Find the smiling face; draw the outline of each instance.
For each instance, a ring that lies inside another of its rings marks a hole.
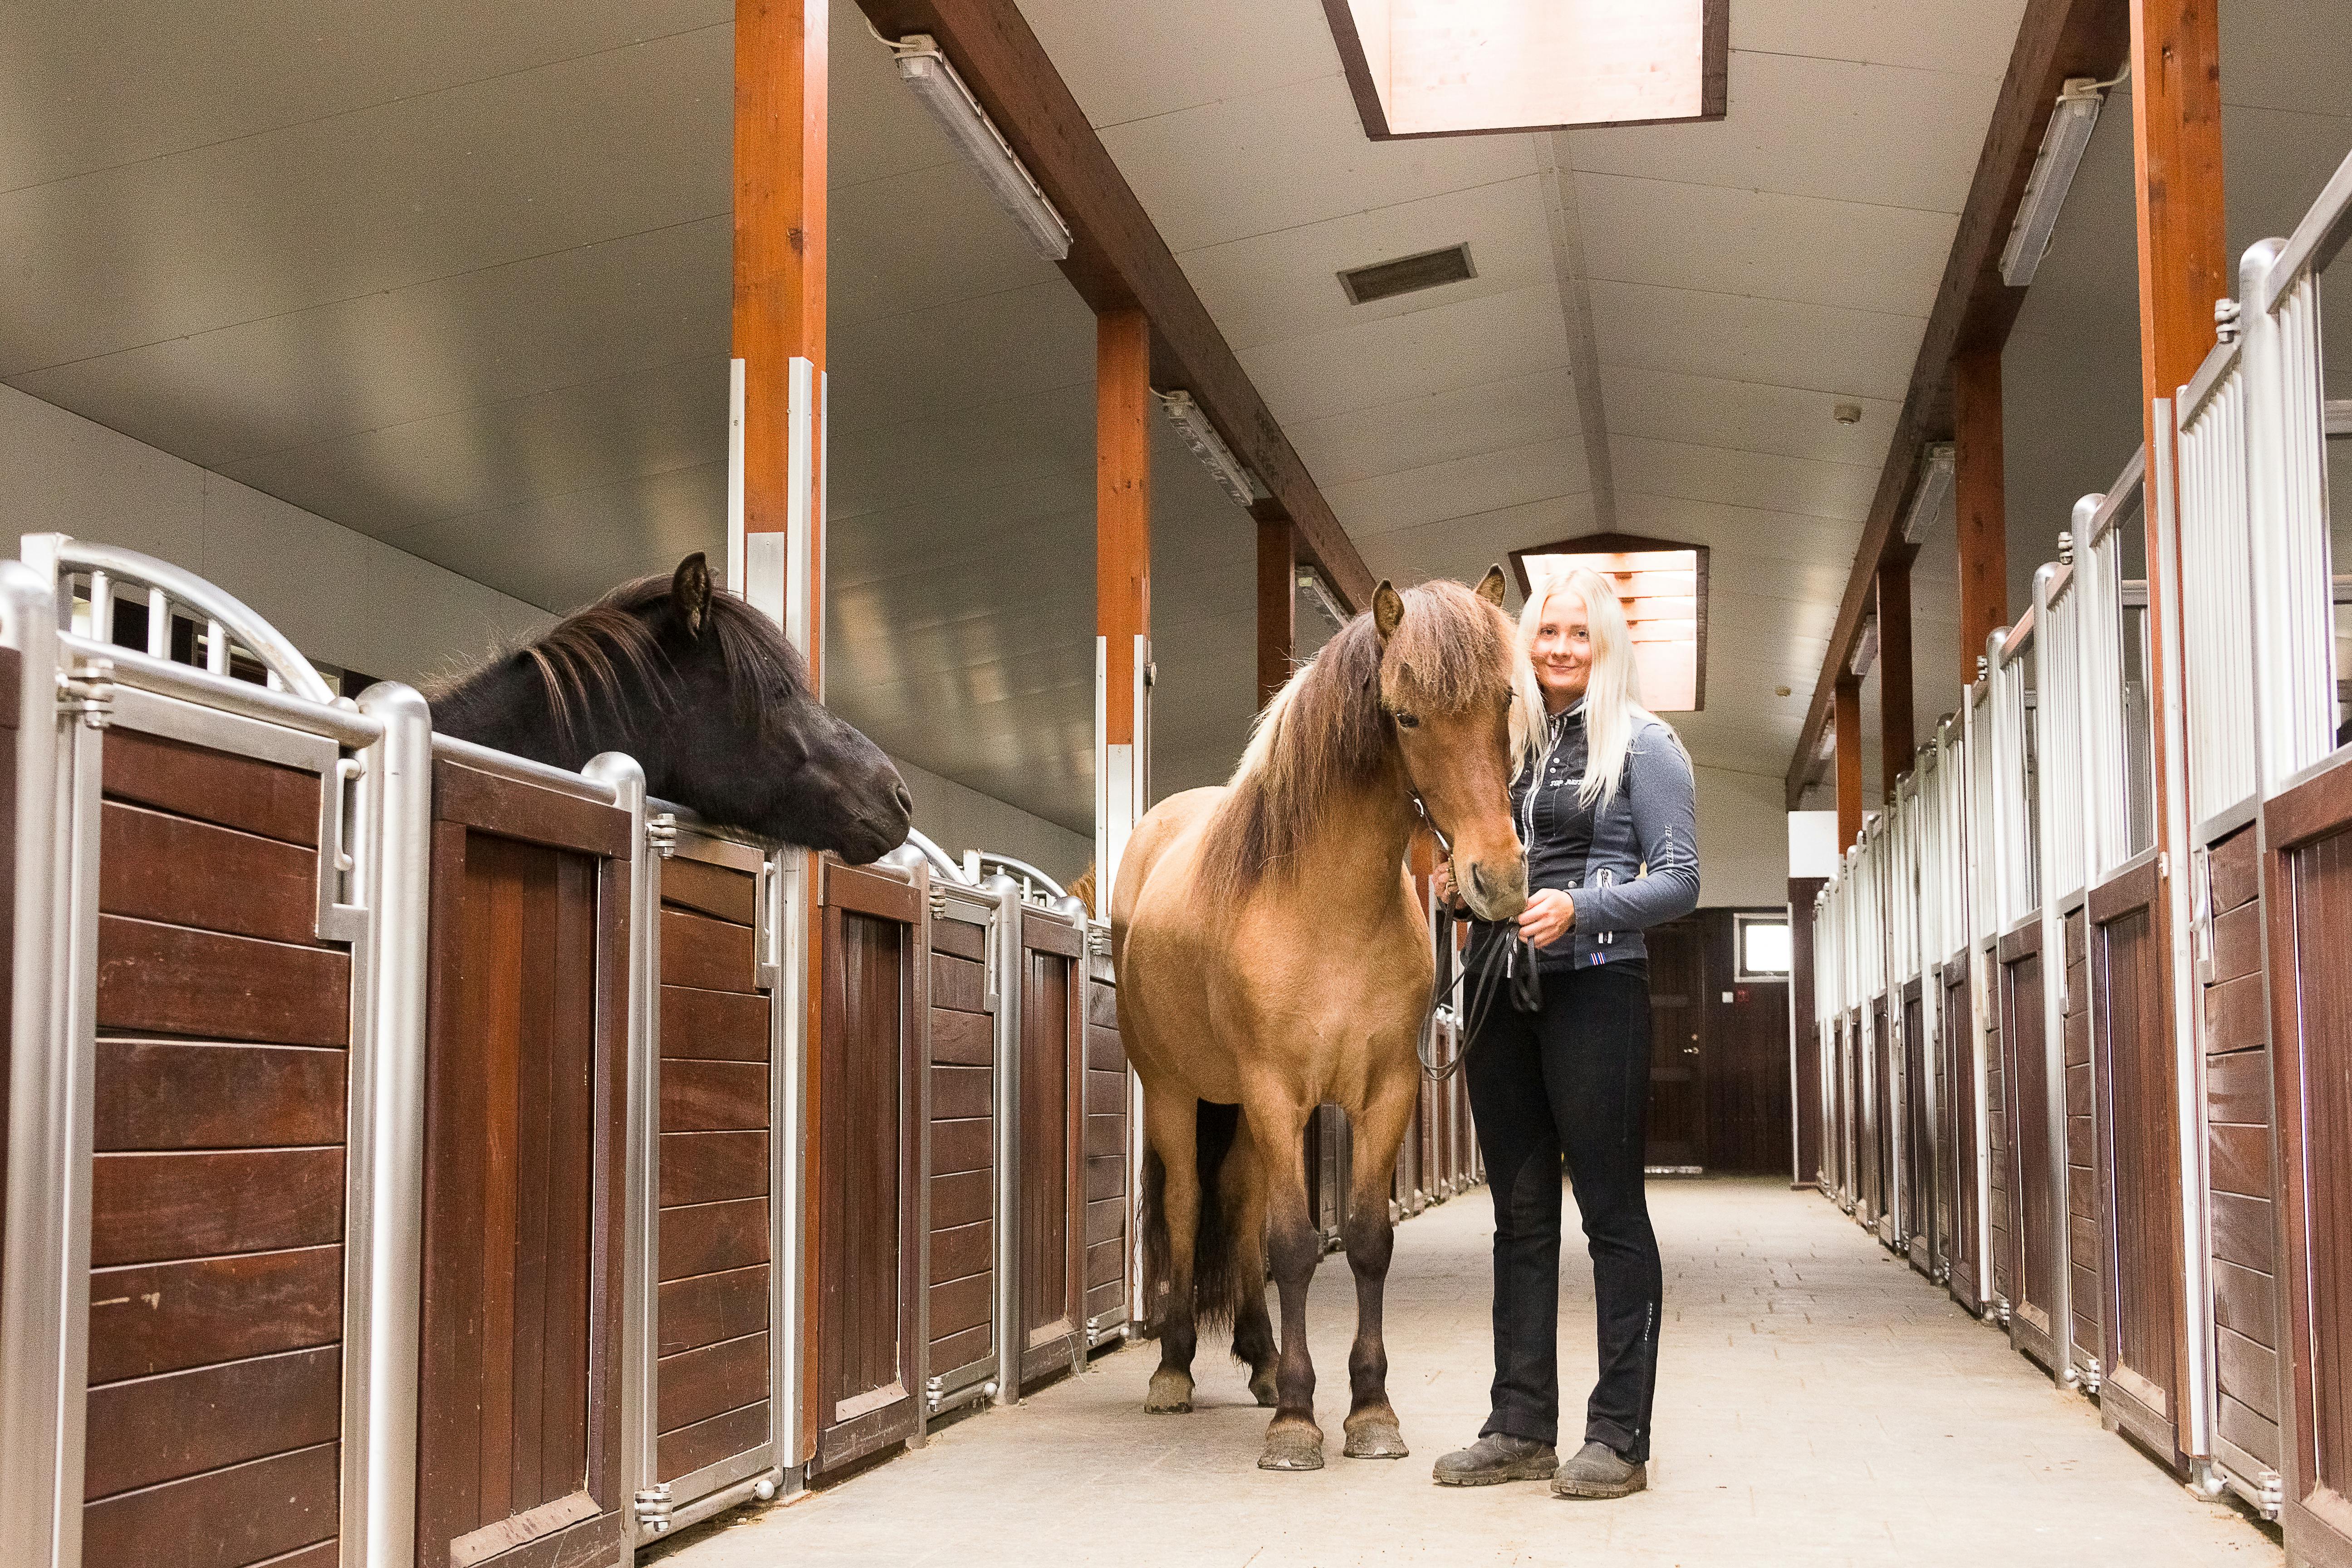
[[[1591,676],[1592,647],[1587,609],[1582,596],[1572,587],[1561,586],[1550,593],[1529,648],[1530,658],[1549,710],[1557,713],[1564,710],[1585,694]]]

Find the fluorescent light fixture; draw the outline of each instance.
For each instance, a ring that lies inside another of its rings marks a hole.
[[[1203,411],[1187,392],[1177,391],[1158,395],[1172,424],[1188,447],[1238,505],[1245,507],[1268,493],[1256,485],[1250,472],[1223,442]]]
[[[1608,578],[1617,593],[1631,633],[1641,701],[1655,712],[1695,711],[1704,709],[1707,551],[1701,547],[1623,534],[1601,533],[1509,553],[1523,593],[1573,568],[1587,567]]]
[[[1309,567],[1297,572],[1297,587],[1328,622],[1335,632],[1344,627],[1349,618],[1340,607],[1318,572]]]
[[[1879,638],[1879,630],[1874,616],[1863,624],[1848,667],[1850,674],[1857,680],[1865,679],[1877,656]]]
[[[1325,0],[1325,9],[1367,132],[1373,139],[1561,127],[1669,122],[1722,118],[1725,109],[1728,0]]]
[[[915,91],[944,133],[978,174],[997,204],[1026,235],[1041,256],[1056,262],[1067,258],[1073,243],[1068,226],[967,86],[945,58],[932,36],[915,34],[898,40],[892,47],[899,77]]]
[[[1952,498],[1956,468],[1955,447],[1950,443],[1936,443],[1927,447],[1923,456],[1921,474],[1904,525],[1902,537],[1906,544],[1917,545],[1940,520]]]
[[[2021,288],[2030,284],[2054,233],[2065,198],[2096,123],[2104,100],[2103,84],[2088,77],[2067,79],[2050,121],[1999,265],[2006,285]]]

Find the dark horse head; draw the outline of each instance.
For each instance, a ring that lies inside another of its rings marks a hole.
[[[507,651],[430,696],[431,717],[437,731],[572,771],[606,750],[626,752],[645,769],[649,795],[688,807],[701,817],[780,842],[831,850],[853,864],[869,863],[905,841],[911,820],[912,799],[891,762],[871,741],[814,700],[805,663],[770,618],[736,597],[714,592],[705,556],[688,555],[670,577],[648,576],[621,585],[537,641]]]

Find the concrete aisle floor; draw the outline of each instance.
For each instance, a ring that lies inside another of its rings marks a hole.
[[[1311,1330],[1329,1463],[1318,1474],[1267,1474],[1254,1468],[1265,1419],[1226,1357],[1202,1355],[1196,1414],[1148,1417],[1139,1405],[1157,1352],[1148,1344],[1110,1354],[1019,1407],[985,1412],[940,1431],[930,1444],[826,1490],[708,1526],[663,1552],[667,1568],[907,1564],[1290,1565],[1475,1564],[2273,1564],[2283,1556],[2271,1537],[2231,1506],[2200,1501],[2120,1438],[2102,1430],[2089,1401],[2061,1390],[1821,1199],[1764,1182],[1654,1182],[1650,1192],[1666,1266],[1666,1313],[1651,1491],[1614,1504],[1559,1501],[1539,1483],[1455,1491],[1430,1484],[1430,1461],[1474,1436],[1486,1410],[1489,1202],[1480,1188],[1401,1226],[1388,1301],[1392,1394],[1414,1455],[1397,1464],[1339,1458],[1353,1295],[1343,1258],[1327,1259],[1315,1282]],[[1561,1333],[1573,1422],[1592,1365],[1590,1284],[1580,1245],[1565,1272]]]

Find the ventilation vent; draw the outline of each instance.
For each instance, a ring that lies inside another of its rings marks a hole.
[[[1339,273],[1339,279],[1351,303],[1363,304],[1472,279],[1476,275],[1466,243]]]

